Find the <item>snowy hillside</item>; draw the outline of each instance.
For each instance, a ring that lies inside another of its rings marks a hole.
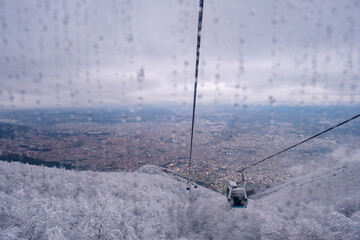
[[[231,210],[227,208],[225,196],[201,187],[192,191],[192,201],[185,187],[185,181],[173,174],[168,174],[155,167],[145,167],[137,173],[109,173],[79,172],[4,162],[0,162],[0,239],[261,239],[360,239],[360,160],[340,164],[334,169],[323,169],[310,175],[298,177],[255,196],[250,201],[247,209]]]

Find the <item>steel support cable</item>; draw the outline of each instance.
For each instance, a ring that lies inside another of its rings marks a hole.
[[[261,160],[251,164],[241,169],[234,172],[218,178],[219,179],[229,176],[235,173],[242,172],[247,169],[254,166],[259,164],[274,157],[291,149],[306,142],[319,136],[336,128],[353,120],[359,117],[360,117],[360,114],[358,114],[353,117],[342,122],[323,131],[304,140],[285,149],[276,153]]]
[[[198,20],[197,41],[196,55],[195,74],[194,92],[193,103],[192,121],[191,136],[190,146],[189,163],[189,170],[188,168],[189,174],[189,180],[191,183],[192,179],[191,168],[192,162],[192,158],[193,138],[194,126],[195,114],[196,100],[197,90],[198,74],[200,54],[201,33],[202,25],[203,10],[204,0],[199,0],[199,11]]]

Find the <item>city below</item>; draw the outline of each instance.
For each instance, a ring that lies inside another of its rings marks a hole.
[[[1,160],[26,162],[32,164],[62,167],[78,170],[107,171],[135,171],[145,165],[154,165],[168,169],[188,179],[189,148],[191,127],[191,115],[159,108],[145,108],[138,111],[113,110],[88,113],[84,110],[45,111],[41,112],[26,111],[10,112],[3,111],[0,115],[0,156]],[[305,139],[306,138],[350,117],[357,109],[350,107],[330,107],[321,109],[314,107],[252,107],[241,110],[229,107],[219,107],[215,110],[204,110],[198,113],[195,124],[192,169],[195,182],[219,192],[223,192],[227,181],[241,179],[235,171]],[[341,145],[354,146],[359,142],[360,130],[360,121],[355,121],[302,145],[246,171],[245,174],[250,193],[259,191],[272,184],[283,181],[291,177],[289,167],[321,160],[328,154]]]

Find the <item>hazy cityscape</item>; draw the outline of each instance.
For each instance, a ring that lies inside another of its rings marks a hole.
[[[106,171],[134,171],[147,164],[159,166],[171,170],[184,177],[188,177],[188,169],[190,134],[190,119],[188,115],[164,109],[154,109],[150,108],[135,112],[129,112],[117,110],[96,112],[89,115],[86,111],[71,111],[34,113],[30,111],[17,115],[17,121],[22,118],[23,122],[15,121],[7,111],[1,114],[1,134],[0,143],[1,159],[29,162],[29,158],[39,165],[45,162],[55,162],[61,167],[79,170]],[[343,120],[351,115],[355,108],[325,108],[320,116],[316,107],[306,108],[290,107],[254,108],[238,111],[228,106],[214,111],[200,111],[195,126],[193,156],[193,171],[196,182],[218,191],[223,191],[226,181],[240,178],[235,174],[231,175],[232,172],[300,141]],[[352,145],[359,141],[360,125],[357,121],[343,128],[316,139],[247,171],[246,176],[250,188],[259,189],[291,177],[288,171],[288,167],[309,161],[321,161],[324,155],[331,152],[340,145]]]

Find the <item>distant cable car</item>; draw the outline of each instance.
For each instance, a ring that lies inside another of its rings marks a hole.
[[[191,188],[191,186],[194,186],[192,187],[197,188],[197,185],[192,182],[193,181],[189,181],[187,182],[187,186],[186,190],[190,190]]]
[[[231,208],[246,208],[247,206],[247,202],[246,183],[245,181],[243,171],[242,173],[242,181],[240,182],[230,181],[227,188],[227,196],[228,202]]]

